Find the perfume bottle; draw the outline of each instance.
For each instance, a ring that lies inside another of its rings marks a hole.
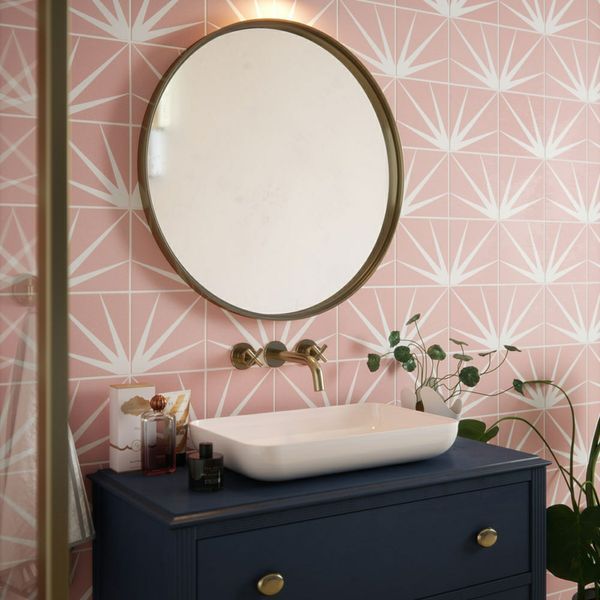
[[[189,472],[189,489],[196,491],[217,491],[223,488],[223,455],[219,453],[213,453],[213,444],[209,442],[200,442],[198,453],[192,453],[187,457],[187,461]]]
[[[174,416],[162,413],[168,402],[165,397],[157,394],[150,399],[151,410],[145,412],[141,415],[142,431],[142,470],[145,475],[156,475],[175,472],[176,466],[176,424]]]

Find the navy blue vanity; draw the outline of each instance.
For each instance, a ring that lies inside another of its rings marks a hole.
[[[465,600],[481,598],[488,600],[544,600],[545,587],[545,461],[528,454],[459,439],[450,451],[429,461],[278,483],[257,482],[226,470],[225,489],[215,493],[188,492],[187,469],[157,477],[145,477],[139,472],[119,474],[105,469],[92,475],[94,516],[97,534],[94,544],[94,598],[105,600],[257,600],[266,597],[257,590],[257,582],[272,573],[283,578],[284,588],[275,596],[284,600]]]

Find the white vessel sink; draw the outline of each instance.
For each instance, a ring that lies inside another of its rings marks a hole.
[[[225,466],[254,479],[276,481],[427,459],[438,455],[449,449],[457,438],[458,420],[394,406],[372,403],[365,403],[198,420],[190,422],[190,432],[195,446],[201,441],[213,441],[214,451],[223,453]]]

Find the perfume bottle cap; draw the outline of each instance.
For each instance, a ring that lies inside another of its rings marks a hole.
[[[201,442],[199,445],[199,458],[203,459],[212,458],[213,456],[213,444],[210,442]]]
[[[150,403],[150,407],[155,411],[163,411],[167,404],[167,401],[164,395],[156,394],[151,398]]]

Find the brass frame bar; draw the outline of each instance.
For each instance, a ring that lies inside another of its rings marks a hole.
[[[38,531],[38,597],[48,600],[63,600],[68,597],[68,574],[69,562],[68,539],[68,452],[67,421],[68,417],[67,252],[67,97],[67,65],[68,25],[67,0],[38,0],[38,193],[39,197],[38,220],[38,271],[39,275],[38,312]]]

